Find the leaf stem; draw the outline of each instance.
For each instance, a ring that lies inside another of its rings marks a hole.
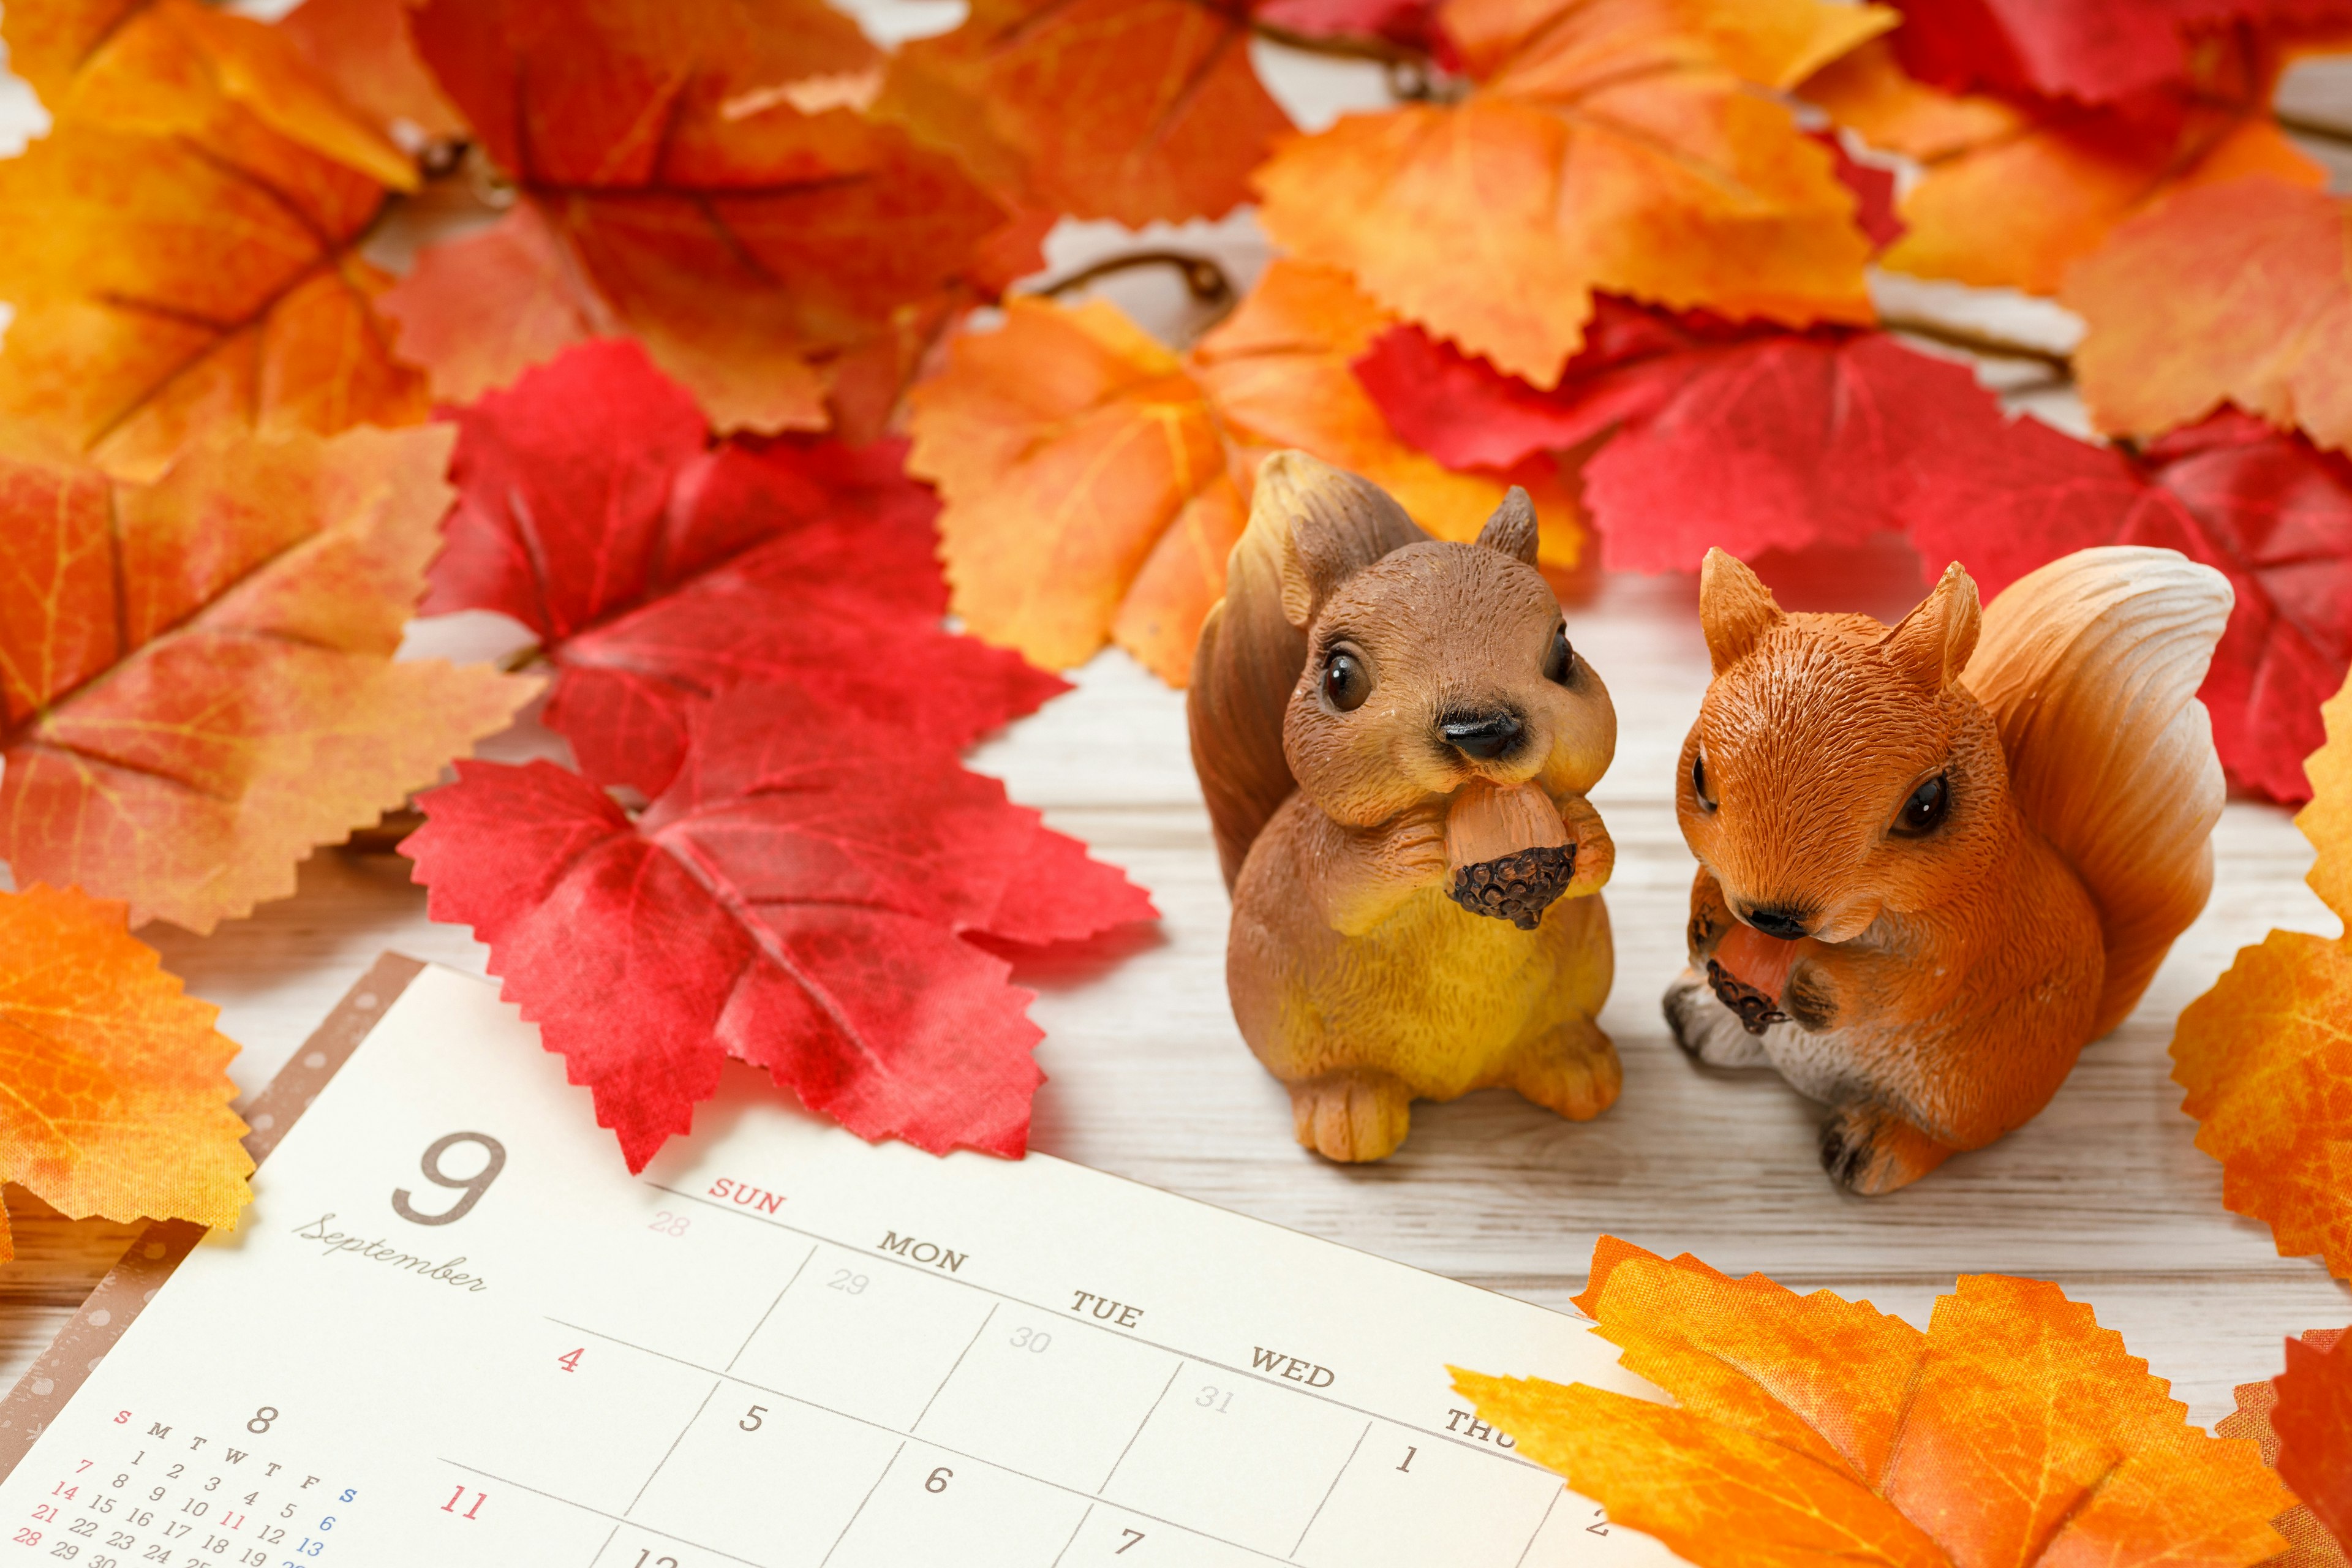
[[[1197,305],[1217,310],[1230,306],[1237,297],[1232,279],[1216,259],[1201,254],[1164,248],[1147,248],[1109,257],[1032,290],[1035,295],[1053,299],[1085,287],[1106,277],[1146,267],[1166,266],[1175,269]]]
[[[2274,106],[2272,110],[2273,120],[2282,130],[2336,146],[2352,147],[2352,126],[2306,117]]]
[[[2073,380],[2072,356],[2064,353],[1924,318],[1901,316],[1881,316],[1878,324],[1883,331],[1913,336],[1987,357],[2028,361],[2044,365],[2063,381]]]

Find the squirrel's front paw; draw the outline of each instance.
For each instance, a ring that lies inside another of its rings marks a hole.
[[[1862,1195],[1882,1195],[1901,1189],[1937,1168],[1956,1151],[1938,1142],[1893,1111],[1865,1101],[1837,1107],[1820,1131],[1820,1154],[1824,1170],[1838,1185]]]

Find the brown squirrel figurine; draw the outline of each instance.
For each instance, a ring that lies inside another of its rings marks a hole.
[[[1244,1039],[1291,1095],[1298,1142],[1336,1161],[1383,1158],[1406,1136],[1410,1103],[1500,1084],[1575,1120],[1595,1116],[1617,1097],[1621,1071],[1611,1040],[1593,1024],[1613,974],[1610,931],[1599,891],[1610,876],[1614,848],[1586,796],[1614,754],[1615,716],[1602,682],[1570,646],[1558,598],[1536,569],[1537,520],[1524,492],[1514,489],[1472,544],[1433,541],[1377,486],[1287,450],[1263,463],[1247,529],[1231,553],[1225,596],[1209,614],[1198,645],[1188,706],[1192,750],[1234,905],[1226,966],[1231,1000]]]
[[[1767,1063],[1831,1111],[1821,1134],[1821,1160],[1834,1182],[1859,1194],[1886,1194],[2024,1123],[2048,1103],[2085,1043],[2116,1026],[2143,993],[2169,945],[2205,904],[2224,784],[2198,690],[2232,603],[2223,576],[2168,550],[2113,546],[2072,553],[2019,580],[1980,612],[1974,582],[1955,563],[1924,602],[1892,629],[1865,616],[1785,613],[1746,565],[1716,550],[1702,568],[1699,610],[1715,674],[1681,756],[1677,816],[1698,866],[1687,936],[1691,964],[1664,998],[1675,1037],[1696,1059],[1723,1068]]]

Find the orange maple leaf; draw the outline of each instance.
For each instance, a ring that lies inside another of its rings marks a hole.
[[[1332,269],[1277,260],[1235,314],[1185,355],[1175,354],[1103,301],[1067,308],[1033,298],[1012,300],[1003,330],[958,339],[943,372],[914,389],[910,471],[935,482],[945,501],[940,526],[954,612],[976,636],[1013,647],[1045,668],[1069,668],[1115,639],[1171,684],[1184,684],[1202,619],[1223,592],[1226,556],[1246,521],[1251,478],[1265,451],[1295,446],[1382,484],[1423,526],[1447,538],[1470,539],[1506,491],[1500,479],[1450,472],[1397,438],[1355,380],[1349,363],[1393,320]],[[1545,563],[1562,569],[1574,563],[1580,538],[1563,500],[1546,495]]]
[[[1154,221],[1222,216],[1248,197],[1247,176],[1292,123],[1258,80],[1248,53],[1250,25],[1245,8],[1189,0],[980,0],[961,27],[902,46],[894,58],[876,111],[961,157],[990,187],[1019,194],[1036,205],[1086,218],[1109,218],[1134,227]]]
[[[919,147],[901,130],[867,121],[856,107],[878,81],[879,57],[850,21],[816,0],[746,0],[676,8],[625,0],[431,0],[410,17],[419,51],[490,155],[559,235],[610,311],[725,429],[821,428],[831,421],[826,400],[844,387],[869,416],[877,378],[895,400],[898,379],[941,325],[1003,212],[949,156]],[[401,308],[409,332],[427,310],[470,307],[457,289]]]
[[[439,427],[236,440],[190,452],[151,486],[116,482],[92,468],[22,445],[0,451],[0,849],[19,879],[79,885],[130,902],[134,922],[160,915],[198,932],[294,889],[294,864],[313,847],[374,821],[480,736],[501,728],[541,683],[481,668],[392,661],[454,492],[440,480],[456,432]]]
[[[335,431],[356,422],[412,423],[427,412],[422,378],[393,362],[368,301],[387,279],[354,250],[391,189],[414,188],[416,173],[399,150],[338,100],[288,39],[257,22],[184,0],[112,5],[32,0],[6,6],[2,32],[54,115],[52,132],[0,166],[0,271],[16,311],[0,357],[0,412],[36,424],[126,477],[151,478],[193,441],[217,428]]]
[[[2352,1037],[2344,1026],[2352,1016],[2352,940],[2273,929],[2261,944],[2245,947],[2212,988],[2182,1011],[2171,1047],[2174,1079],[2187,1090],[2182,1109],[2200,1122],[2196,1145],[2223,1163],[2225,1206],[2270,1225],[2281,1256],[2320,1254],[2334,1275],[2352,1279]],[[2327,741],[2305,764],[2315,794],[2295,822],[2319,852],[2307,881],[2339,919],[2352,920],[2352,681],[2322,708]]]
[[[2352,282],[2344,262],[2352,234],[2352,205],[2323,193],[2273,179],[2249,179],[2185,192],[2116,229],[2105,246],[2071,272],[2061,299],[2085,319],[2088,331],[2074,359],[2079,384],[2095,423],[2110,433],[2149,437],[2201,418],[2226,400],[2284,426],[2302,426],[2321,447],[2352,447],[2352,386],[2343,370],[2352,360]]]
[[[379,313],[398,325],[397,352],[402,359],[427,369],[436,397],[446,403],[468,403],[582,341],[621,333],[621,325],[583,273],[576,258],[535,204],[520,202],[494,226],[424,248],[408,275],[387,289],[378,301]]]
[[[1299,258],[1345,268],[1381,302],[1540,387],[1552,387],[1580,342],[1597,289],[1667,305],[1790,323],[1871,319],[1863,270],[1872,248],[1827,148],[1800,132],[1789,110],[1757,89],[1788,87],[1895,20],[1885,8],[1788,0],[1455,0],[1444,20],[1478,86],[1464,101],[1347,116],[1328,131],[1287,144],[1256,176],[1266,229]]]
[[[2267,1522],[2290,1500],[2252,1444],[2219,1440],[2190,1426],[2168,1384],[2054,1285],[1999,1276],[1964,1276],[1936,1305],[1928,1331],[1822,1290],[1801,1298],[1757,1273],[1737,1281],[1686,1256],[1669,1261],[1612,1237],[1601,1238],[1580,1305],[1624,1352],[1622,1364],[1674,1395],[1673,1406],[1581,1385],[1456,1372],[1456,1387],[1527,1456],[1563,1473],[1571,1488],[1605,1506],[1612,1521],[1654,1535],[1693,1563],[1755,1568],[1870,1563],[1921,1568],[2161,1562],[2188,1568],[2240,1568],[2273,1554],[2284,1544]]]
[[[343,100],[405,148],[456,141],[467,135],[466,122],[440,91],[416,55],[406,24],[407,0],[305,0],[278,22],[277,29],[295,45],[322,79],[331,83]]]
[[[71,1217],[187,1219],[205,1226],[232,1226],[250,1195],[245,1179],[255,1167],[239,1141],[247,1128],[228,1107],[237,1090],[224,1070],[238,1047],[213,1028],[217,1007],[183,995],[181,981],[162,969],[158,953],[128,934],[123,905],[38,885],[0,895],[0,1176],[19,1183]],[[0,1262],[15,1256],[5,1216],[0,1216]]]
[[[2291,1544],[2287,1552],[2264,1563],[2263,1568],[2352,1568],[2352,1561],[2312,1509],[2299,1500],[2272,1521],[2274,1529]],[[2266,1464],[2277,1468],[2283,1445],[2281,1436],[2273,1426],[2273,1413],[2280,1403],[2279,1380],[2267,1379],[2233,1388],[2237,1408],[2213,1428],[2218,1436],[2255,1441]],[[2311,1352],[2327,1352],[2331,1359],[2346,1331],[2324,1330],[2304,1333],[2301,1343]]]
[[[2132,105],[2088,105],[2062,100],[2028,107],[1989,96],[1956,96],[1908,78],[1883,40],[1835,60],[1797,90],[1874,145],[1920,160],[1926,172],[1897,205],[1906,232],[1877,260],[1892,269],[2047,295],[2057,292],[2071,264],[2098,249],[2116,226],[2179,190],[2258,174],[2313,187],[2325,184],[2326,170],[2289,143],[2268,112],[2269,95],[2285,58],[2282,49],[2252,39],[2221,37],[2193,53],[2189,80],[2147,93]]]

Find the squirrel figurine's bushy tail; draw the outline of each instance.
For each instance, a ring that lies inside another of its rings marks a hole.
[[[2232,603],[2227,580],[2168,550],[2117,546],[2084,550],[2043,566],[2009,586],[1985,609],[1977,646],[1961,679],[1997,722],[2019,810],[2085,883],[2100,921],[2106,963],[2093,1038],[2119,1024],[2142,994],[2170,943],[2195,919],[2210,893],[2213,865],[2210,837],[2226,794],[2206,710],[2196,697]]]
[[[1249,525],[1229,556],[1225,595],[1207,614],[1196,647],[1188,701],[1192,752],[1208,806],[1225,884],[1232,889],[1252,843],[1297,785],[1283,747],[1284,715],[1307,659],[1307,632],[1293,622],[1284,602],[1284,559],[1303,539],[1319,558],[1312,564],[1317,575],[1334,582],[1402,547],[1430,539],[1390,496],[1370,482],[1294,450],[1271,454],[1260,468]]]

